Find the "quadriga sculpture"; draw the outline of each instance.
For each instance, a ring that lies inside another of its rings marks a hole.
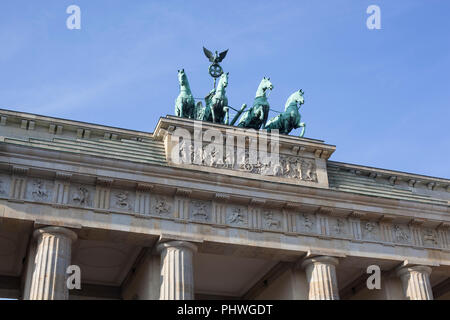
[[[175,116],[193,119],[195,118],[195,102],[189,84],[186,74],[183,69],[178,70],[178,79],[180,87],[180,92],[176,100],[175,105]]]
[[[205,98],[206,106],[202,113],[201,111],[203,107],[201,103],[197,103],[197,108],[201,110],[196,113],[201,115],[199,119],[205,121],[222,124],[228,124],[229,116],[228,99],[226,95],[226,88],[228,84],[228,73],[223,73],[220,77],[216,88],[211,91]]]
[[[257,130],[265,126],[267,120],[270,107],[266,95],[267,90],[272,90],[273,86],[269,78],[264,77],[260,83],[257,90],[253,105],[249,110],[245,111],[240,120],[237,126],[247,128],[252,128]]]
[[[302,104],[304,104],[304,92],[300,89],[292,94],[287,100],[285,106],[285,111],[273,118],[268,121],[264,128],[269,132],[272,129],[278,129],[280,134],[289,134],[293,129],[302,128],[301,132],[299,136],[303,138],[305,131],[305,123],[300,122],[301,118],[299,111]]]

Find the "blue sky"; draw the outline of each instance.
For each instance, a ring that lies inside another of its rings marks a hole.
[[[10,109],[151,132],[160,116],[173,113],[174,101],[178,93],[177,69],[185,68],[195,97],[203,97],[213,86],[207,70],[209,64],[202,52],[203,45],[212,50],[230,49],[222,67],[230,73],[227,95],[231,106],[238,107],[243,103],[251,104],[261,78],[268,75],[275,87],[269,98],[272,109],[281,110],[288,96],[301,87],[305,92],[305,103],[301,110],[302,118],[307,124],[306,137],[321,139],[337,147],[333,160],[441,177],[450,178],[450,19],[450,1],[426,0],[421,1],[409,0],[383,1],[379,0],[255,1],[189,1],[111,0],[105,1],[71,0],[1,1],[0,10],[0,108]],[[73,3],[81,7],[81,30],[67,30],[66,25],[66,8]],[[381,30],[368,30],[366,26],[366,9],[371,3],[381,7]]]

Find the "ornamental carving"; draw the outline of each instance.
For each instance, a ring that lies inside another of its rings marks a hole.
[[[81,187],[77,188],[72,197],[72,201],[77,204],[81,206],[84,206],[89,205],[89,191],[84,187]]]
[[[33,187],[32,196],[34,200],[43,201],[41,200],[46,200],[48,197],[48,191],[43,181],[39,180],[35,180],[33,183]]]
[[[153,210],[156,214],[161,215],[166,215],[170,213],[171,211],[171,203],[164,197],[158,196],[154,199],[154,203]]]
[[[395,238],[397,242],[409,242],[409,235],[398,225],[394,225],[394,232]]]
[[[259,157],[255,156],[255,160],[251,157],[248,150],[230,150],[229,148],[211,145],[196,148],[191,144],[187,146],[184,141],[179,144],[179,155],[181,163],[213,167],[219,169],[225,169],[241,171],[249,173],[270,176],[293,179],[304,181],[318,182],[315,160],[294,156],[279,155],[278,162],[269,157],[265,162]]]
[[[338,219],[337,218],[336,223],[334,226],[334,230],[336,234],[340,234],[345,232],[344,231],[343,229],[345,224],[344,223],[342,220],[343,219]]]
[[[208,220],[209,214],[209,205],[207,202],[203,201],[191,201],[191,217],[198,220],[204,220],[204,221]]]
[[[237,207],[233,207],[228,217],[228,223],[233,224],[242,225],[246,224],[246,220],[245,215],[242,208]]]
[[[115,197],[115,206],[122,209],[130,209],[129,198],[129,193],[126,191],[123,191],[119,192],[114,195]]]
[[[305,229],[310,232],[312,231],[314,222],[313,221],[310,215],[306,214],[303,214],[303,224]]]
[[[434,231],[430,229],[426,229],[424,232],[423,239],[427,244],[435,245],[439,244],[438,243],[437,237]]]
[[[265,228],[270,229],[280,229],[281,227],[281,221],[278,219],[277,219],[275,215],[272,211],[268,210],[269,211],[265,211],[263,216],[264,220],[264,224]]]

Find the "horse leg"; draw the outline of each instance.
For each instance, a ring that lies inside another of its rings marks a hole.
[[[305,132],[306,124],[303,122],[302,121],[299,125],[299,128],[303,128],[302,129],[299,136],[300,137],[302,138],[304,136]]]
[[[184,104],[185,104],[183,100],[181,100],[180,107],[180,111],[179,109],[180,115],[178,116],[183,117],[184,117]]]
[[[212,122],[215,123],[215,114],[213,106],[211,105],[210,109],[211,111],[212,118]]]
[[[224,107],[225,115],[225,119],[224,124],[227,125],[229,124],[229,109],[228,107]]]

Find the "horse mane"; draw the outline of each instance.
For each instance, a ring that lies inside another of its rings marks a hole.
[[[285,105],[285,111],[287,111],[287,110],[290,106],[295,105],[296,108],[298,104],[299,103],[295,100],[294,96],[298,95],[298,91],[297,91],[293,93],[288,97],[288,98]]]
[[[187,75],[183,71],[182,77],[184,77],[185,81],[184,87],[187,92],[190,93],[191,93],[191,90]],[[183,87],[183,85],[182,87],[180,83],[180,89],[184,88]]]
[[[255,96],[255,98],[262,97],[264,97],[266,94],[267,93],[263,91],[263,95],[257,96],[259,95],[257,95],[259,91],[260,91],[263,84],[264,80],[267,80],[264,78],[260,81],[260,85],[259,83]]]

